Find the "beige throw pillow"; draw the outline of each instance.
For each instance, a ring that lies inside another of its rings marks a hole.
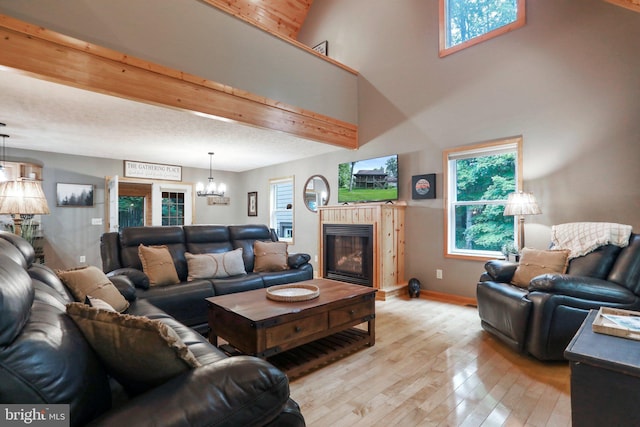
[[[143,267],[143,271],[149,279],[150,286],[165,285],[172,285],[180,282],[170,251],[166,245],[152,246],[145,246],[140,244],[138,248],[138,253]]]
[[[246,274],[244,263],[242,256],[243,252],[242,247],[235,250],[221,253],[192,254],[186,251],[185,256],[188,266],[188,275],[187,280],[192,281],[197,279],[223,278],[237,275]]]
[[[87,266],[69,270],[57,270],[56,274],[71,292],[77,301],[84,301],[88,297],[92,297],[100,299],[104,301],[120,313],[130,307],[128,302],[103,272],[98,268],[94,266]]]
[[[255,257],[254,264],[254,272],[262,272],[281,271],[289,269],[288,263],[287,242],[270,242],[254,241],[254,253]]]
[[[114,312],[116,311],[111,305],[104,301],[98,298],[87,296],[85,300],[85,304],[91,307],[98,309]]]
[[[569,250],[540,250],[523,248],[520,258],[519,264],[515,272],[511,283],[520,287],[527,288],[532,278],[541,274],[554,273],[565,273],[567,269],[568,263]]]
[[[190,350],[182,341],[175,331],[167,325],[157,320],[152,320],[145,317],[128,315],[97,309],[81,303],[69,303],[67,307],[67,313],[78,326],[89,343],[105,364],[110,373],[128,390],[137,393],[161,384],[175,376],[190,369],[201,365]]]

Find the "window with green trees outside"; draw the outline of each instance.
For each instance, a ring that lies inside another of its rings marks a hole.
[[[525,25],[525,0],[440,0],[439,22],[440,26],[440,57],[445,56],[481,42],[498,36]]]
[[[504,245],[514,244],[516,230],[514,217],[502,215],[509,193],[516,191],[520,188],[520,161],[521,139],[517,138],[448,151],[445,152],[447,165],[445,178],[447,195],[446,210],[447,225],[446,255],[493,257],[499,256]]]

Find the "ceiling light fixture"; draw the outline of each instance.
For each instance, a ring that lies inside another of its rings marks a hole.
[[[214,153],[209,151],[210,161],[209,173],[208,182],[206,189],[203,183],[199,182],[196,186],[196,192],[198,196],[205,197],[224,197],[226,190],[226,186],[223,182],[216,186],[214,179],[212,175],[212,160]]]

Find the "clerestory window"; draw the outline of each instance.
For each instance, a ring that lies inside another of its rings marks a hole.
[[[525,25],[525,0],[439,0],[439,11],[440,43],[439,50],[440,58],[481,42],[498,36]]]

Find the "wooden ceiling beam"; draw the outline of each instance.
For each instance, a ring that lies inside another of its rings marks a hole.
[[[358,133],[356,125],[279,102],[209,80],[156,64],[109,49],[78,40],[4,15],[0,15],[0,65],[41,78],[63,84],[138,101],[199,113],[230,121],[288,133],[296,136],[350,149],[358,148]]]
[[[250,0],[203,0],[206,2],[237,17],[269,30],[282,36],[290,38],[295,40],[301,27],[305,20],[308,12],[313,0],[262,0],[258,2]]]
[[[613,4],[632,10],[638,12],[640,12],[640,0],[604,0],[606,1]]]

